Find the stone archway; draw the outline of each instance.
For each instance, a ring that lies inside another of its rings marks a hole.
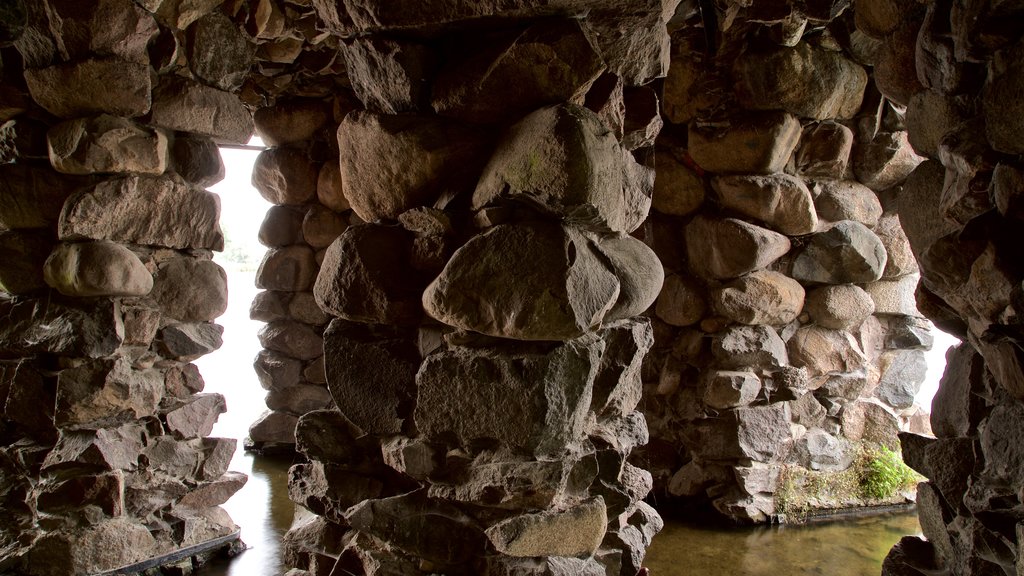
[[[800,2],[794,4],[565,1],[392,3],[344,1],[49,1],[3,9],[3,158],[0,212],[4,324],[0,326],[4,523],[0,565],[35,574],[94,573],[233,533],[234,524],[217,508],[244,480],[225,471],[234,441],[206,438],[224,400],[205,394],[191,360],[217,347],[226,286],[209,252],[220,248],[216,201],[202,189],[220,176],[216,142],[247,140],[255,123],[272,148],[263,154],[253,180],[274,207],[260,232],[269,246],[252,315],[268,322],[256,367],[276,414],[253,427],[253,438],[264,447],[294,444],[310,461],[292,468],[291,496],[318,516],[288,536],[292,558],[307,571],[635,574],[661,519],[642,500],[652,485],[677,495],[710,499],[727,516],[759,522],[775,514],[774,483],[782,466],[842,466],[844,442],[873,433],[887,443],[900,426],[920,347],[928,340],[917,310],[968,342],[953,355],[933,419],[937,441],[903,435],[906,459],[932,479],[921,491],[922,522],[929,544],[907,540],[892,552],[886,570],[901,574],[938,565],[964,575],[1009,570],[1018,562],[1020,344],[1016,317],[1022,278],[1012,222],[1020,216],[1016,103],[1020,83],[1017,8],[980,3]],[[656,441],[639,459],[655,476],[627,460],[650,436]]]

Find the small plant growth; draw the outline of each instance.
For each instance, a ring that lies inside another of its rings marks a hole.
[[[785,467],[781,472],[775,498],[777,512],[785,517],[787,522],[802,522],[815,511],[834,510],[880,504],[895,504],[903,501],[902,491],[913,487],[922,478],[904,463],[899,453],[884,446],[873,444],[866,444],[859,447],[859,453],[853,464],[845,470],[825,472],[808,470],[799,466]]]

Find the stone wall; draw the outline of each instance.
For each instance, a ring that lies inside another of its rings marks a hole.
[[[831,473],[847,470],[864,452],[880,445],[898,449],[899,430],[925,430],[927,418],[913,400],[925,376],[924,351],[931,346],[930,324],[920,314],[913,298],[919,271],[895,210],[903,181],[923,159],[908,142],[906,100],[879,91],[886,68],[883,42],[864,35],[855,27],[856,13],[846,2],[788,5],[766,2],[744,7],[736,2],[713,14],[683,3],[672,20],[672,64],[663,85],[664,128],[656,144],[657,175],[652,212],[643,231],[668,271],[665,285],[651,314],[657,341],[645,364],[645,410],[653,442],[634,459],[653,473],[660,504],[713,505],[718,513],[741,523],[783,520],[782,484],[801,492],[805,471]],[[880,504],[852,492],[835,497],[811,494],[812,509]]]
[[[3,74],[0,139],[0,290],[0,496],[0,569],[35,575],[90,574],[109,570],[234,533],[238,529],[219,505],[244,484],[246,476],[227,471],[236,440],[207,437],[226,403],[219,394],[202,394],[204,381],[192,361],[220,347],[222,328],[213,322],[227,307],[225,271],[211,261],[212,251],[223,249],[218,198],[204,189],[224,176],[216,144],[247,141],[252,131],[251,115],[233,94],[247,71],[255,47],[224,14],[158,2],[49,0],[37,2],[8,2],[0,12]]]

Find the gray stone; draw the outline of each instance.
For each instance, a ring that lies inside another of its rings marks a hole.
[[[169,26],[183,30],[191,24],[220,5],[225,0],[191,0],[184,2],[169,0],[142,0],[138,3],[145,9],[154,14],[158,20]]]
[[[150,111],[152,88],[148,64],[114,58],[94,58],[78,62],[58,64],[50,67],[26,70],[24,76],[33,100],[55,116],[68,119],[99,114],[107,114],[126,117],[139,117]]]
[[[1000,163],[995,166],[992,176],[991,193],[996,207],[1003,216],[1020,220],[1024,220],[1024,177],[1024,170],[1009,164]]]
[[[756,326],[745,326],[731,327],[715,335],[712,341],[712,352],[716,366],[726,369],[747,370],[756,367],[780,367],[789,364],[786,346],[775,330],[768,326],[758,325]]]
[[[164,418],[168,429],[177,439],[202,438],[210,435],[219,415],[227,411],[226,401],[223,396],[219,394],[197,394],[181,405],[165,413]]]
[[[345,61],[347,74],[356,95],[368,110],[385,114],[421,111],[429,94],[429,81],[433,71],[432,52],[426,45],[421,43],[378,36],[353,38],[341,44],[341,53]]]
[[[882,275],[882,279],[894,279],[911,274],[917,273],[919,269],[909,241],[900,224],[900,219],[895,213],[888,213],[883,215],[873,230],[882,242],[887,254],[886,265]]]
[[[419,358],[413,343],[400,338],[374,337],[335,319],[325,333],[324,361],[329,390],[340,411],[354,424],[367,433],[382,436],[394,435],[402,432],[404,423],[409,417],[412,402],[416,395],[416,374]]]
[[[865,290],[874,302],[876,314],[888,314],[920,317],[923,315],[918,311],[915,294],[919,280],[919,274],[911,274],[894,280],[883,280],[865,285]]]
[[[864,69],[838,52],[813,47],[805,42],[790,48],[778,48],[768,53],[748,52],[738,58],[733,68],[737,83],[736,92],[741,103],[749,109],[769,110],[782,109],[799,116],[819,120],[852,118],[860,108],[868,78]]]
[[[768,112],[731,120],[726,126],[712,125],[704,126],[692,121],[689,128],[689,152],[694,162],[703,170],[716,173],[744,173],[769,174],[782,171],[798,144],[801,134],[800,122],[794,116],[781,112]]]
[[[790,406],[793,422],[808,428],[820,427],[825,421],[828,412],[813,394],[807,393],[799,397],[797,400],[790,402]]]
[[[915,54],[920,27],[920,22],[916,17],[904,21],[890,34],[886,36],[878,53],[873,72],[876,87],[887,99],[900,106],[907,106],[911,96],[925,88],[918,77]]]
[[[184,322],[197,322],[210,321],[222,315],[227,309],[228,297],[227,274],[220,266],[211,260],[198,260],[179,256],[162,265],[157,272],[151,296],[158,305],[164,316]]]
[[[801,465],[811,470],[832,472],[846,469],[851,465],[856,454],[849,442],[843,438],[834,436],[820,429],[812,429],[796,443],[795,451]]]
[[[804,128],[799,146],[794,157],[794,162],[799,174],[803,176],[836,179],[842,178],[846,172],[854,140],[853,131],[838,122],[824,121]]]
[[[728,409],[747,405],[756,399],[761,390],[761,382],[755,373],[747,372],[715,371],[710,373],[707,379],[706,388],[703,398],[705,404],[716,409]]]
[[[644,220],[650,200],[648,196],[643,196],[644,206],[634,207],[629,204],[637,198],[629,189],[628,171],[635,162],[630,155],[625,153],[614,136],[595,113],[581,106],[565,104],[535,111],[512,127],[502,140],[484,170],[473,196],[473,208],[478,209],[501,202],[522,202],[576,225],[601,230],[630,232]],[[538,150],[545,150],[546,154],[538,155]]]
[[[1024,43],[1019,42],[989,62],[989,81],[983,93],[982,103],[986,132],[989,141],[995,150],[1010,154],[1019,154],[1024,152],[1024,139],[1021,135],[1024,129],[1020,119],[1022,110],[1018,96],[1023,88],[1021,77],[1024,66]]]
[[[607,323],[636,316],[647,310],[658,296],[664,282],[664,271],[657,256],[646,244],[628,235],[602,237],[596,244],[597,252],[607,259],[607,266],[619,281],[619,296],[604,316],[602,322]]]
[[[479,552],[487,543],[479,525],[456,506],[442,500],[427,498],[417,491],[400,496],[361,502],[349,510],[346,515],[350,524],[356,529],[382,539],[417,557],[425,559],[444,571],[448,565],[461,565],[478,556]]]
[[[299,382],[302,369],[302,362],[278,352],[267,350],[260,350],[254,361],[253,366],[262,387],[267,390],[290,387]]]
[[[112,570],[144,560],[157,550],[157,542],[146,527],[127,518],[105,519],[96,525],[52,531],[46,534],[36,541],[28,555],[27,562],[33,566],[32,572],[41,576],[66,576],[72,574],[92,574]]]
[[[311,292],[298,292],[293,294],[288,306],[288,314],[294,319],[304,323],[316,326],[321,326],[326,324],[330,321],[331,317],[322,311],[316,302],[315,297]]]
[[[288,491],[291,500],[316,514],[336,523],[345,523],[344,514],[349,508],[358,504],[381,496],[384,486],[380,480],[349,471],[341,467],[314,461],[307,463],[293,465],[289,470]]]
[[[248,441],[255,447],[264,448],[273,448],[295,445],[295,430],[298,420],[296,416],[280,412],[274,412],[268,411],[249,427]]]
[[[259,330],[258,336],[261,344],[264,348],[280,352],[297,359],[310,360],[317,358],[323,354],[323,341],[321,336],[307,325],[289,320],[280,320],[268,324]]]
[[[804,305],[804,288],[795,280],[777,272],[758,270],[737,279],[712,293],[712,301],[716,313],[736,322],[749,325],[764,324],[777,326],[788,324],[797,318]]]
[[[849,373],[865,368],[867,360],[856,339],[848,332],[829,329],[814,325],[807,325],[797,330],[787,343],[790,360],[794,366],[806,368],[810,376],[814,377],[836,373]]]
[[[125,358],[113,360],[95,360],[74,368],[65,369],[58,374],[56,405],[54,417],[56,426],[66,429],[92,429],[114,427],[129,421],[151,416],[155,413],[163,391],[163,380],[159,372],[152,370],[134,370]]]
[[[697,323],[704,318],[708,306],[704,288],[699,282],[689,277],[670,273],[665,279],[661,292],[658,297],[655,310],[656,316],[664,322],[673,326],[689,326]]]
[[[103,181],[92,188],[84,190],[68,198],[61,213],[58,231],[61,240],[75,240],[85,238],[178,248],[201,248],[223,250],[224,239],[219,227],[220,204],[217,195],[165,178],[130,176],[123,178]]]
[[[934,90],[925,90],[911,96],[907,108],[905,121],[907,126],[908,139],[917,154],[933,158],[938,158],[938,146],[945,135],[957,126],[968,119],[967,113],[954,97]]]
[[[890,349],[917,348],[926,350],[931,349],[934,341],[931,322],[923,318],[904,316],[892,316],[887,319],[887,331],[885,337],[885,348]]]
[[[815,183],[814,189],[815,195],[814,205],[820,218],[829,222],[838,222],[844,220],[850,220],[858,222],[872,229],[876,227],[883,212],[881,204],[876,195],[872,190],[855,181],[845,180],[824,180]]]
[[[293,414],[298,416],[314,410],[326,409],[334,406],[331,394],[326,387],[302,383],[296,385],[270,390],[265,399],[266,406],[271,410]]]
[[[223,180],[225,176],[225,166],[216,143],[210,137],[179,135],[175,138],[170,150],[170,163],[169,167],[186,181],[198,187],[206,188],[214,185]]]
[[[211,482],[205,483],[190,491],[177,502],[176,507],[179,508],[199,510],[219,506],[228,500],[246,484],[248,476],[239,472],[228,472],[221,477]]]
[[[218,324],[206,323],[184,324],[175,324],[167,326],[160,330],[157,337],[160,353],[166,357],[188,362],[219,349],[223,342],[223,327]]]
[[[805,303],[805,310],[810,316],[811,320],[820,326],[835,330],[849,330],[860,326],[868,316],[874,313],[875,305],[869,294],[855,284],[824,285],[814,289],[808,293]]]
[[[51,13],[52,34],[59,36],[64,59],[77,60],[92,54],[112,54],[130,61],[145,64],[149,63],[147,48],[159,31],[156,23],[150,14],[129,0],[101,0],[94,3],[89,10],[83,10],[75,1],[58,0],[48,3],[47,11]]]
[[[187,29],[187,55],[189,66],[196,78],[209,85],[230,92],[236,91],[245,80],[254,61],[256,46],[239,28],[237,24],[223,14],[214,12],[199,19]]]
[[[735,278],[766,267],[789,251],[791,244],[788,238],[775,232],[733,218],[713,219],[702,215],[689,222],[684,231],[690,268],[701,277],[715,279]]]
[[[313,205],[302,220],[302,234],[304,241],[317,250],[328,247],[334,240],[344,232],[348,225],[346,219],[332,210],[320,205]]]
[[[657,167],[657,173],[651,207],[658,212],[674,216],[686,216],[698,210],[705,200],[705,186],[703,180],[694,170],[678,160],[676,155],[667,150],[659,148],[655,154],[655,163]]]
[[[443,60],[447,63],[437,72],[432,91],[432,107],[438,113],[474,123],[500,123],[513,121],[542,106],[575,100],[583,96],[604,69],[602,60],[581,23],[575,20],[551,19],[534,25],[518,33],[499,33],[482,37],[479,33],[467,34]]]
[[[858,181],[877,192],[883,191],[903,182],[924,159],[915,153],[909,142],[906,131],[880,133],[869,139],[859,139],[852,158],[852,166]]]
[[[422,298],[424,310],[433,317],[449,325],[495,336],[527,340],[568,340],[599,327],[605,316],[619,300],[621,283],[599,254],[596,242],[570,227],[537,221],[495,227],[472,239],[455,253],[438,278],[428,286]]]
[[[96,241],[71,244],[64,243],[57,246],[46,260],[43,272],[47,284],[68,296],[86,297],[105,296],[145,296],[152,290],[154,283],[153,276],[134,253],[122,245],[107,241]]]
[[[313,249],[306,245],[299,244],[267,250],[256,273],[255,284],[257,288],[269,290],[292,292],[302,292],[311,289],[317,277],[318,270]]]
[[[552,350],[540,345],[523,345],[516,349],[454,347],[430,356],[423,362],[417,375],[418,394],[415,415],[416,427],[429,438],[443,439],[452,435],[463,447],[481,439],[490,438],[516,449],[528,451],[541,458],[560,458],[572,443],[581,440],[590,403],[593,380],[598,370],[603,344],[590,336],[558,346]],[[488,399],[502,397],[501,403]]]
[[[874,395],[889,405],[898,408],[908,408],[913,404],[915,396],[923,383],[927,370],[927,365],[924,352],[920,350],[898,350],[884,352],[880,360],[881,379]]]
[[[382,324],[412,325],[418,323],[422,314],[421,296],[424,282],[412,268],[407,259],[411,250],[412,236],[401,228],[367,224],[349,227],[328,247],[313,289],[317,302],[324,311],[335,316],[358,322]]]
[[[546,461],[526,460],[500,452],[494,453],[485,452],[474,459],[464,479],[453,485],[441,484],[432,484],[429,492],[431,496],[463,502],[483,503],[488,506],[507,510],[546,509],[555,504],[558,500],[569,497],[572,469],[578,463],[571,459],[563,461]],[[409,472],[408,447],[401,467],[416,478],[421,476]]]
[[[595,34],[595,42],[609,71],[623,79],[629,86],[645,86],[655,79],[666,77],[669,68],[671,52],[671,42],[665,25],[667,19],[663,9],[647,9],[645,4],[645,9],[634,14],[625,14],[618,7],[606,13],[594,12],[588,17],[587,24]],[[627,34],[623,30],[632,31]]]
[[[83,464],[96,466],[104,470],[135,470],[139,457],[144,447],[143,442],[146,437],[146,431],[139,423],[132,421],[115,428],[105,428],[93,431],[62,431],[59,439],[54,447],[47,455],[42,464],[42,469],[57,469],[63,466]]]
[[[931,425],[936,436],[942,438],[967,437],[975,429],[984,412],[984,400],[972,391],[981,389],[984,370],[983,359],[970,345],[961,344],[946,351],[946,367],[931,405]]]
[[[311,140],[328,127],[331,117],[329,107],[320,100],[308,99],[293,99],[295,100],[279,101],[275,105],[258,109],[254,114],[254,123],[256,132],[267,146],[281,146]],[[337,170],[338,166],[333,162],[327,162]]]
[[[211,137],[218,142],[240,144],[247,144],[254,131],[252,116],[235,95],[183,78],[171,76],[162,76],[159,84],[153,89],[152,122],[156,126],[184,132],[189,132]]]
[[[63,303],[55,299],[49,299],[45,302],[36,299],[26,298],[15,301],[0,297],[0,314],[5,320],[0,326],[0,348],[22,357],[38,354],[49,354],[81,358],[101,358],[113,354],[120,346],[124,336],[119,302],[107,299],[96,301],[72,302]]]
[[[165,171],[168,161],[168,142],[163,132],[138,124],[126,119],[104,114],[96,117],[71,120],[58,124],[50,129],[47,134],[48,151],[51,163],[57,171],[68,174],[129,173],[151,174],[158,175]]]
[[[437,117],[389,116],[358,110],[346,116],[337,131],[343,192],[353,211],[364,221],[393,220],[408,209],[448,202],[441,196],[452,191],[469,189],[477,179],[486,154],[485,138],[477,131]]]
[[[712,185],[717,193],[723,207],[764,222],[770,228],[787,235],[802,235],[812,233],[818,225],[818,217],[815,210],[815,204],[810,192],[801,179],[784,174],[773,174],[762,176],[752,175],[720,176],[712,179]]]
[[[920,260],[932,245],[939,239],[954,231],[959,230],[959,226],[947,220],[938,210],[945,179],[945,169],[939,161],[929,160],[920,164],[908,177],[897,199],[900,224],[909,241],[914,254]]]
[[[841,417],[841,422],[843,435],[850,440],[856,442],[860,441],[884,446],[897,452],[900,448],[899,436],[900,430],[900,422],[894,414],[881,405],[867,401],[849,402],[844,408]]]
[[[802,251],[794,258],[792,274],[795,279],[805,282],[833,284],[858,283],[872,282],[880,279],[887,261],[887,255],[880,239],[870,230],[861,223],[850,220],[844,220],[836,223],[813,236]]]
[[[284,319],[287,315],[287,311],[286,307],[287,303],[287,293],[276,292],[272,291],[261,291],[256,294],[250,306],[249,315],[250,319],[264,322],[271,322],[275,320]]]
[[[484,531],[490,541],[500,553],[518,557],[563,556],[588,556],[594,553],[603,539],[608,520],[604,501],[599,496],[563,510],[524,514],[503,520]]]
[[[695,421],[693,429],[687,440],[687,445],[698,455],[709,460],[723,460],[742,458],[750,459],[757,462],[772,462],[784,457],[782,447],[790,438],[789,424],[790,416],[788,404],[780,402],[764,406],[739,408],[724,413],[717,418],[709,418]]]
[[[336,410],[316,410],[305,413],[299,419],[297,425],[293,426],[295,434],[295,449],[312,460],[316,460],[328,463],[346,463],[361,456],[356,438],[362,432],[343,415]],[[377,443],[375,438],[372,443]]]
[[[654,344],[654,335],[649,321],[643,317],[615,323],[605,327],[600,334],[605,343],[605,348],[594,384],[592,399],[592,409],[600,417],[623,416],[632,415],[640,401],[642,392],[641,371],[643,357]]]
[[[303,150],[288,148],[271,148],[261,152],[253,166],[252,184],[268,202],[277,205],[301,205],[306,203],[316,195],[318,174],[318,168]]]
[[[272,248],[286,247],[303,242],[302,231],[302,224],[304,213],[301,206],[274,205],[268,208],[259,230],[258,239],[262,245]]]
[[[344,189],[341,172],[340,162],[326,162],[321,168],[318,176],[317,187],[317,197],[320,203],[332,210],[340,213],[348,211],[351,207],[344,193]]]

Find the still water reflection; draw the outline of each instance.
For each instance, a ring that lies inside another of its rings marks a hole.
[[[880,574],[882,561],[891,547],[904,535],[920,533],[916,513],[911,512],[799,526],[783,526],[727,529],[700,527],[671,523],[655,538],[645,562],[653,575],[724,576],[862,576]]]

